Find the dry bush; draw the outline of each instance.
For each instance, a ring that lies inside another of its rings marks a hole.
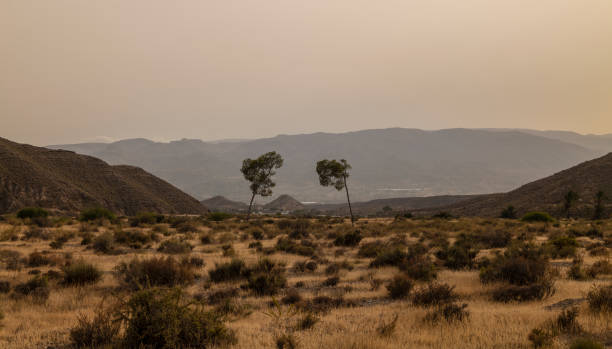
[[[179,240],[179,239],[175,238],[163,241],[158,248],[158,251],[163,253],[170,254],[183,254],[190,253],[193,248],[188,242]]]
[[[520,302],[525,301],[541,300],[553,295],[555,291],[554,286],[554,282],[550,280],[543,280],[536,283],[521,286],[515,285],[502,285],[493,290],[491,294],[493,300],[500,302],[507,302],[516,301]]]
[[[24,297],[28,296],[31,297],[34,303],[42,304],[46,302],[50,295],[50,288],[46,277],[37,276],[24,283],[17,284],[14,288],[14,295],[18,297]]]
[[[230,262],[226,263],[216,264],[215,268],[210,270],[209,273],[210,280],[214,282],[218,282],[231,281],[238,280],[245,277],[245,273],[247,269],[245,262],[239,259],[234,259]]]
[[[124,286],[129,289],[135,290],[147,287],[162,286],[174,286],[190,284],[194,280],[195,276],[191,265],[179,263],[172,257],[153,257],[149,259],[134,259],[127,263],[124,262],[118,265],[115,269],[117,277]]]
[[[70,338],[73,344],[78,348],[94,348],[106,346],[110,346],[117,341],[121,326],[120,322],[115,320],[111,312],[106,309],[100,308],[92,319],[90,319],[82,315],[78,319],[77,325],[70,330]]]
[[[412,305],[423,307],[438,306],[454,302],[458,299],[458,295],[454,291],[454,286],[450,286],[447,284],[434,282],[427,285],[416,290],[415,291],[412,296]]]
[[[431,324],[435,324],[444,321],[451,323],[458,322],[462,322],[468,319],[470,314],[467,310],[467,304],[458,305],[453,303],[449,304],[446,304],[436,308],[427,313],[424,318],[423,321]]]
[[[80,286],[97,283],[102,277],[102,273],[95,265],[87,263],[82,260],[80,260],[62,268],[63,273],[63,277],[62,284],[66,286]]]
[[[255,265],[248,269],[247,274],[247,279],[248,281],[246,287],[254,292],[257,296],[273,295],[279,292],[279,290],[285,287],[287,282],[284,267],[278,263],[266,258],[264,258]]]
[[[396,275],[386,286],[388,293],[390,298],[395,299],[404,299],[408,297],[414,285],[411,279],[403,275]]]
[[[594,313],[612,314],[612,285],[600,285],[598,286],[593,286],[587,295],[587,300],[590,310]]]

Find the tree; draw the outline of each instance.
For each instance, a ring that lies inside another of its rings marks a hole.
[[[249,220],[254,199],[257,194],[263,197],[272,195],[272,189],[276,184],[272,181],[272,177],[276,172],[273,170],[280,168],[283,164],[283,160],[280,154],[273,151],[260,156],[256,159],[252,159],[248,158],[244,160],[241,170],[245,179],[251,183],[250,187],[252,195],[249,206],[247,217],[247,221]]]
[[[593,219],[596,220],[602,219],[604,215],[604,201],[608,200],[608,198],[604,192],[602,191],[598,191],[595,197],[595,207]]]
[[[577,193],[571,190],[564,196],[564,210],[568,219],[570,218],[571,210],[571,209],[576,201],[578,201],[579,197]]]
[[[319,177],[319,181],[322,186],[332,186],[339,191],[345,188],[351,219],[351,223],[354,227],[354,218],[350,201],[350,197],[346,179],[350,176],[348,171],[352,168],[344,158],[339,161],[325,159],[317,162],[316,171]]]

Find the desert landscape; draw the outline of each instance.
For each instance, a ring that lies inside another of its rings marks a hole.
[[[2,292],[0,306],[3,316],[0,341],[2,347],[19,348],[113,347],[117,345],[158,347],[309,348],[335,347],[342,348],[521,348],[542,347],[565,348],[580,339],[611,345],[610,319],[612,266],[609,260],[612,226],[611,221],[563,220],[552,222],[467,218],[360,218],[353,230],[347,220],[339,218],[256,217],[250,221],[224,214],[197,216],[169,216],[146,214],[130,217],[113,217],[108,211],[86,212],[78,218],[59,216],[23,218],[6,215],[0,225],[0,244]],[[197,337],[174,333],[184,328],[172,297],[180,292],[182,302],[198,313],[196,327],[203,332]]]

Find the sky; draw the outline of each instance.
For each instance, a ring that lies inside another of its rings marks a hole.
[[[612,0],[387,0],[383,1],[361,0],[115,0],[93,1],[71,0],[1,0],[0,5],[0,137],[38,145],[114,140],[139,137],[165,141],[184,138],[213,139],[270,137],[279,134],[346,131],[373,128],[400,127],[429,129],[498,127],[573,130],[582,133],[612,133]]]

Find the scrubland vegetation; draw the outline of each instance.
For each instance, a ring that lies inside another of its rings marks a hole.
[[[74,218],[51,215],[33,208],[18,215],[6,215],[0,219],[0,348],[69,348],[73,347],[134,348],[205,348],[209,347],[264,348],[601,348],[612,345],[612,266],[609,255],[612,244],[612,220],[555,220],[539,213],[520,219],[455,218],[439,214],[437,218],[360,218],[352,228],[350,219],[323,217],[253,216],[250,220],[225,214],[202,216],[166,216],[146,213],[133,217],[118,217],[104,210],[89,210]]]

